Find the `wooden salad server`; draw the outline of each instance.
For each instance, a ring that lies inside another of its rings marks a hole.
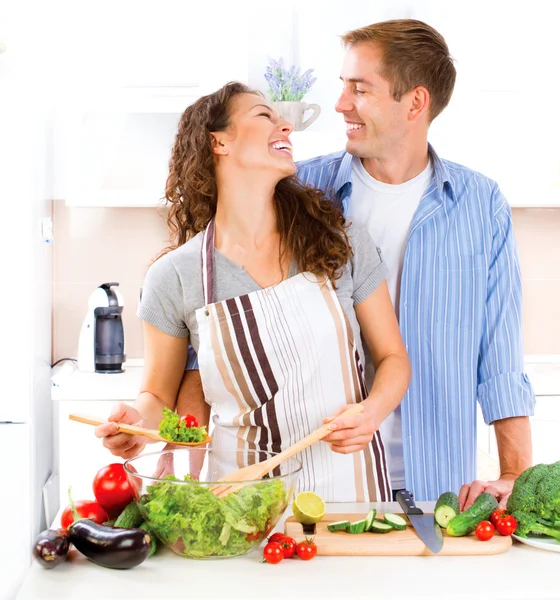
[[[328,435],[331,431],[328,423],[326,423],[288,448],[267,460],[237,470],[219,479],[218,482],[224,482],[224,485],[215,485],[210,488],[214,495],[219,497],[223,497],[234,491],[238,490],[246,484],[242,482],[258,480],[278,466],[284,461],[292,457]],[[365,410],[362,403],[350,405],[352,406],[336,417],[345,416],[362,413]],[[235,485],[227,485],[227,483],[241,482]]]
[[[206,435],[202,442],[178,442],[166,439],[162,437],[157,430],[148,429],[132,425],[116,423],[119,432],[147,437],[158,442],[163,442],[170,443],[182,446],[187,446],[191,447],[206,444],[212,440],[211,436]],[[74,421],[96,426],[107,423],[107,421],[81,414],[70,413],[69,419]]]

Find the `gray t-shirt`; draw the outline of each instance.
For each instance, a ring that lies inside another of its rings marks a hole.
[[[195,311],[204,306],[202,282],[201,251],[202,232],[180,247],[166,254],[151,265],[146,275],[137,315],[167,334],[177,337],[189,337],[194,350],[198,353],[199,343],[198,327]],[[365,228],[352,224],[347,228],[354,255],[344,268],[342,275],[336,282],[337,288],[336,293],[352,327],[362,361],[364,357],[360,335],[360,329],[353,306],[365,300],[387,276],[387,270],[379,250]],[[259,286],[241,266],[231,261],[219,251],[215,249],[214,282],[214,300],[218,302],[260,290]],[[289,277],[298,274],[293,262],[290,268]]]

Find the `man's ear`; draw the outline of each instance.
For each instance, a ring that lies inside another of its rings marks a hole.
[[[409,118],[412,120],[416,120],[423,114],[428,114],[431,99],[429,91],[424,86],[418,86],[409,92],[410,96]]]
[[[221,132],[211,132],[212,142],[212,149],[214,154],[219,155],[227,155],[228,153],[227,144],[226,146],[225,140],[221,134]]]

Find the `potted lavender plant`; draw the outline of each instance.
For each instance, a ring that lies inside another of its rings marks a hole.
[[[300,75],[300,69],[293,66],[288,69],[284,68],[283,59],[281,58],[277,61],[271,58],[265,72],[265,78],[269,86],[269,92],[270,98],[276,110],[280,116],[293,123],[295,131],[302,131],[310,125],[318,118],[321,108],[316,104],[309,104],[302,102],[302,98],[308,93],[316,78],[312,76],[313,68]],[[313,114],[304,121],[304,115],[307,110],[312,110]]]

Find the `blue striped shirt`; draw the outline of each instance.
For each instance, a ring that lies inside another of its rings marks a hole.
[[[443,491],[459,491],[462,484],[472,482],[476,477],[476,401],[480,403],[485,423],[510,417],[533,415],[535,394],[524,372],[521,308],[521,277],[510,208],[495,182],[463,166],[440,159],[430,145],[434,174],[413,218],[407,243],[402,271],[399,311],[400,328],[412,365],[412,381],[401,405],[406,488],[413,492],[416,500],[436,500]],[[349,197],[352,192],[351,173],[352,156],[343,151],[298,163],[298,175],[304,183],[321,189],[346,212]]]

